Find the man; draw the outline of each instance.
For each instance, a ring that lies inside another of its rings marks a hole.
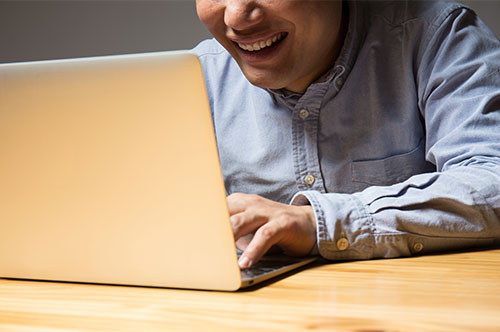
[[[458,4],[420,1],[370,2],[259,0],[196,0],[198,16],[217,40],[204,41],[194,49],[203,66],[228,197],[228,205],[237,246],[244,251],[239,262],[241,268],[249,268],[274,245],[293,255],[319,254],[328,259],[360,259],[403,256],[435,251],[494,244],[500,236],[500,43],[470,9]]]

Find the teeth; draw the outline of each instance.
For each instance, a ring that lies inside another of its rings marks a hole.
[[[238,42],[238,46],[244,50],[249,51],[258,51],[266,47],[268,47],[272,45],[276,42],[282,39],[282,38],[287,34],[283,32],[279,34],[272,37],[265,41],[255,42],[257,43],[246,45]]]

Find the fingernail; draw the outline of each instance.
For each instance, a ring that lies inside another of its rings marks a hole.
[[[240,258],[238,263],[240,268],[243,269],[248,268],[250,265],[250,260],[244,255],[243,254]]]

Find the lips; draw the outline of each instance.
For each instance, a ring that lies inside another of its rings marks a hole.
[[[268,47],[270,47],[278,43],[283,39],[286,37],[287,33],[283,32],[280,32],[264,40],[262,40],[250,43],[246,43],[241,41],[235,41],[235,42],[242,50],[251,52],[260,51]]]

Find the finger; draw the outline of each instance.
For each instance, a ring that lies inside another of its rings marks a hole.
[[[230,220],[235,240],[237,240],[241,237],[253,233],[267,221],[267,219],[255,214],[255,210],[254,212],[253,209],[250,209],[245,211],[231,216]]]
[[[255,234],[247,234],[247,235],[240,237],[235,243],[237,248],[240,250],[244,251],[247,247],[248,245],[251,241],[254,235]]]
[[[243,212],[250,206],[254,205],[258,199],[257,195],[238,193],[233,193],[226,197],[229,214],[232,215]]]
[[[256,263],[273,245],[279,242],[281,234],[281,232],[279,224],[275,222],[269,222],[264,225],[258,229],[254,236],[241,256],[238,263],[241,269],[245,269],[250,267]]]

